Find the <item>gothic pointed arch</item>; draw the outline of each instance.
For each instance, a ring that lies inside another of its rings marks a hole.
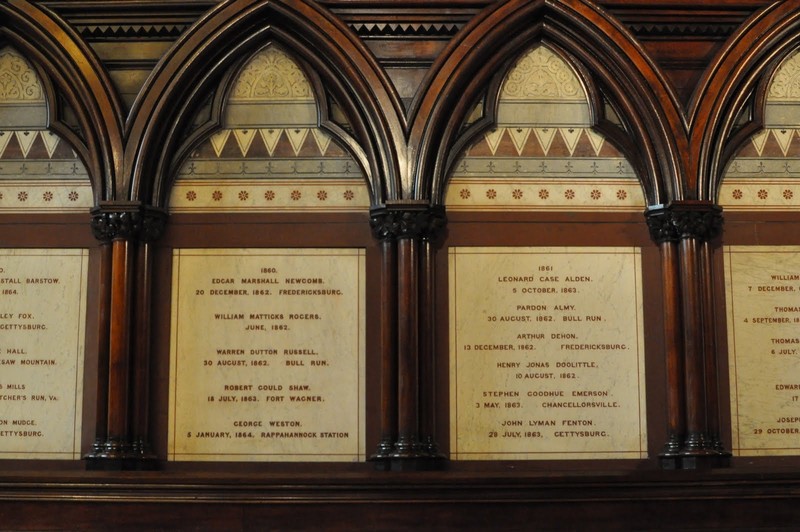
[[[551,45],[572,57],[585,71],[591,109],[591,126],[614,140],[631,164],[642,183],[647,205],[656,205],[682,198],[681,182],[685,173],[681,153],[685,150],[686,134],[678,100],[669,85],[633,36],[616,20],[600,8],[586,1],[526,0],[510,0],[486,10],[469,25],[451,42],[434,67],[426,83],[438,90],[426,92],[412,104],[411,142],[419,145],[415,174],[418,178],[414,192],[415,197],[430,197],[434,203],[442,203],[452,163],[452,148],[464,145],[491,127],[496,120],[494,107],[501,84],[494,80],[509,69],[514,60],[539,42]],[[463,131],[461,126],[487,86],[493,87],[484,107],[484,118]]]
[[[208,97],[241,62],[269,43],[275,43],[309,68],[321,81],[317,83],[318,125],[337,138],[356,160],[370,187],[370,203],[376,206],[401,195],[401,169],[404,165],[406,148],[403,139],[402,105],[386,76],[360,40],[345,26],[316,3],[305,0],[229,0],[220,4],[186,32],[159,64],[134,104],[129,122],[129,140],[125,156],[131,198],[162,206],[168,201],[172,166],[171,154],[181,145],[183,132],[191,129],[192,119]],[[219,126],[220,113],[212,111],[207,132]],[[349,131],[345,132],[341,120],[334,116],[333,106],[340,108]]]
[[[83,162],[74,148],[74,136],[66,138],[48,127],[48,118],[52,113],[54,91],[47,77],[11,46],[0,46],[0,213],[85,213],[94,205],[92,187]]]
[[[800,95],[800,49],[796,48],[777,63],[777,68],[769,68],[762,77],[749,104],[749,113],[742,115],[749,117],[749,121],[742,123],[724,148],[736,150],[731,157],[723,151],[722,156],[727,163],[716,188],[715,201],[728,211],[782,210],[796,210],[800,201],[800,189],[797,182],[797,177],[800,170]]]
[[[299,212],[363,212],[369,208],[369,190],[357,161],[345,147],[342,139],[350,140],[351,149],[363,156],[364,152],[348,133],[349,123],[328,124],[336,130],[332,134],[319,126],[318,114],[330,114],[323,101],[320,106],[315,95],[324,93],[321,82],[314,72],[302,67],[294,57],[274,42],[270,42],[233,71],[216,90],[214,99],[206,113],[198,115],[196,131],[190,133],[176,154],[168,174],[172,179],[168,207],[170,213],[211,212]]]
[[[44,83],[48,108],[47,127],[69,141],[83,162],[93,186],[94,203],[118,198],[116,187],[122,173],[123,136],[122,129],[122,106],[110,80],[96,55],[68,24],[55,14],[26,0],[11,0],[0,4],[0,41],[12,46],[40,69]],[[76,119],[75,129],[64,117],[64,106],[69,107]]]
[[[465,130],[448,161],[448,184],[445,202],[448,210],[529,211],[617,211],[640,212],[645,206],[642,187],[631,163],[617,148],[617,144],[627,147],[623,126],[603,117],[600,128],[594,115],[599,104],[591,105],[590,101],[598,98],[598,92],[587,73],[574,65],[574,61],[552,44],[537,43],[514,61],[510,69],[501,71],[501,89],[492,93],[496,98],[482,124],[476,123],[466,128],[490,129],[476,137]]]
[[[695,187],[691,192],[700,200],[716,201],[725,171],[734,156],[750,142],[753,136],[765,128],[769,83],[782,61],[800,46],[800,5],[794,2],[777,2],[755,13],[729,40],[706,71],[693,95],[688,114],[691,131],[690,146],[690,158],[697,165],[690,171],[697,179],[689,184]]]

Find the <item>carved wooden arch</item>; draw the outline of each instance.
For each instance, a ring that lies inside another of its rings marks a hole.
[[[701,80],[691,100],[688,112],[690,128],[690,160],[696,165],[690,170],[686,194],[692,198],[715,202],[725,167],[745,141],[764,127],[764,114],[767,85],[780,61],[800,46],[800,5],[796,2],[778,2],[757,12],[729,39],[725,47],[718,53]],[[747,123],[737,129],[737,120],[747,104],[752,104],[752,112]]]
[[[639,158],[634,157],[635,147],[624,129],[607,119],[605,115],[605,102],[602,92],[592,78],[590,72],[556,44],[546,39],[538,41],[568,64],[575,74],[586,95],[593,128],[600,132],[624,153],[632,155],[628,159],[633,165],[637,175],[642,175],[644,169]],[[483,114],[479,119],[465,127],[455,140],[443,170],[444,176],[450,176],[462,153],[485,133],[496,126],[502,86],[519,57],[513,56],[506,59],[504,63],[492,77],[482,96]],[[523,53],[532,48],[528,47]]]
[[[42,77],[45,87],[49,111],[48,127],[71,143],[83,161],[92,182],[95,205],[104,200],[116,200],[116,186],[122,173],[123,140],[122,127],[123,113],[119,98],[105,70],[91,48],[57,15],[26,0],[9,0],[0,4],[0,36],[35,64],[46,75]],[[54,86],[64,97],[76,115],[80,125],[81,137],[77,136],[60,118]]]
[[[89,150],[79,132],[75,130],[60,119],[63,111],[59,103],[59,94],[48,73],[38,62],[29,62],[41,83],[47,113],[47,128],[56,133],[66,140],[84,164],[91,159]],[[0,50],[7,46],[19,53],[16,42],[11,42],[7,39],[4,31],[0,28]],[[27,50],[22,52],[23,57],[28,60],[30,55],[36,55]],[[95,190],[102,190],[102,187],[94,186]],[[93,185],[97,184],[92,179]]]
[[[313,69],[342,108],[350,122],[357,145],[344,136],[345,144],[356,157],[369,181],[372,205],[377,205],[400,196],[402,171],[406,148],[403,140],[402,105],[389,80],[360,40],[345,26],[327,11],[310,0],[228,0],[217,6],[186,32],[159,64],[134,104],[128,124],[128,140],[125,157],[130,198],[159,206],[166,203],[171,157],[194,111],[204,97],[241,58],[250,56],[270,41],[275,42]],[[320,105],[322,126],[336,134],[338,126],[324,116],[327,106]]]
[[[170,160],[165,160],[164,164],[169,163],[164,174],[164,179],[158,186],[152,198],[163,199],[153,204],[166,209],[170,190],[181,166],[200,143],[224,126],[222,121],[232,88],[242,71],[253,57],[267,48],[278,44],[275,38],[260,47],[251,55],[241,57],[222,75],[209,99],[208,118],[203,122],[195,124],[195,129],[189,133],[175,149]],[[346,131],[345,127],[332,119],[331,102],[327,99],[328,94],[322,81],[316,71],[299,58],[291,57],[305,76],[312,89],[312,94],[316,102],[320,126],[328,132],[344,146],[362,168],[369,168],[370,164],[366,153],[359,143]],[[372,182],[367,180],[367,186],[372,189]],[[375,196],[370,189],[371,197]],[[182,133],[177,129],[175,133]]]
[[[584,0],[510,0],[489,8],[462,31],[442,54],[427,81],[429,89],[414,102],[412,109],[411,145],[419,145],[418,158],[414,161],[417,179],[413,197],[430,197],[433,203],[442,203],[446,186],[449,154],[459,139],[459,129],[481,92],[509,59],[517,57],[536,42],[550,43],[576,59],[585,69],[593,74],[597,84],[609,98],[626,126],[630,140],[626,142],[605,123],[595,98],[593,115],[599,130],[612,138],[630,160],[640,177],[648,204],[655,205],[682,198],[680,183],[685,170],[682,158],[686,145],[686,134],[678,100],[660,72],[632,35],[605,11]]]

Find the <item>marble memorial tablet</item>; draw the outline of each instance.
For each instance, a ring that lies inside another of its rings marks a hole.
[[[364,334],[365,256],[362,249],[183,249],[174,251],[169,432],[168,452],[170,460],[221,461],[356,461],[365,459],[364,422]]]
[[[645,390],[642,315],[641,261],[639,248],[503,248],[457,247],[450,249],[450,328],[451,458],[461,460],[646,458]]]
[[[0,383],[0,458],[27,459],[79,459],[82,409],[84,341],[87,291],[88,251],[83,249],[1,249],[0,254]]]
[[[741,456],[790,455],[800,454],[800,246],[725,246],[724,251],[726,275],[728,340],[731,399],[732,453]]]

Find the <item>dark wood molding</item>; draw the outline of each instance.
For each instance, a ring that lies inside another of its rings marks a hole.
[[[4,460],[0,483],[0,523],[9,528],[110,528],[123,521],[131,528],[234,528],[328,526],[348,529],[366,521],[373,528],[526,528],[534,515],[543,528],[796,527],[800,463],[798,456],[731,457],[728,366],[722,245],[800,245],[800,219],[795,211],[726,213],[724,221],[716,197],[725,167],[748,138],[763,128],[768,82],[782,60],[800,47],[800,3],[762,0],[402,0],[8,0],[0,4],[0,39],[31,60],[44,83],[51,129],[72,145],[86,166],[94,189],[94,216],[0,212],[0,241],[7,248],[90,248],[83,435],[87,461]],[[168,462],[171,252],[178,247],[327,247],[363,248],[366,267],[365,438],[369,463]],[[631,246],[641,249],[649,457],[638,460],[447,460],[439,451],[449,449],[448,246],[590,246]],[[198,143],[220,127],[225,94],[242,65],[258,51],[274,43],[289,52],[308,76],[319,104],[319,124],[342,143],[366,175],[372,209],[349,213],[261,212],[178,214],[166,225],[169,191],[179,165]],[[481,133],[494,126],[501,83],[516,57],[542,42],[574,66],[588,94],[592,126],[625,154],[644,186],[647,212],[549,211],[444,212],[445,189],[455,160]],[[116,46],[149,46],[147,57],[114,53]],[[129,97],[145,83],[127,116],[114,83]],[[482,100],[483,118],[467,125],[464,120]],[[348,127],[333,120],[333,104],[344,112]],[[207,122],[194,124],[199,108],[211,109]],[[107,470],[160,468],[159,472],[114,473]],[[613,108],[621,123],[608,121],[604,109]]]
[[[662,523],[676,529],[755,529],[760,528],[789,529],[794,526],[800,481],[797,475],[776,468],[750,467],[746,471],[684,472],[643,471],[621,474],[602,473],[556,477],[551,471],[536,475],[510,470],[494,475],[478,475],[468,472],[421,472],[388,476],[379,473],[319,474],[298,473],[261,475],[137,473],[133,478],[64,473],[42,476],[5,473],[0,480],[0,520],[12,529],[62,528],[68,522],[77,530],[106,530],[110,528],[191,530],[199,527],[225,529],[260,528],[265,523],[278,528],[316,528],[323,522],[327,528],[354,530],[395,530],[424,526],[455,530],[518,529],[531,527],[531,514],[539,525],[557,528],[647,529]]]
[[[139,0],[135,2],[121,2],[117,0],[80,0],[76,1],[52,0],[44,0],[39,3],[57,13],[71,24],[84,39],[90,42],[130,40],[134,41],[153,40],[172,40],[176,38],[208,10],[218,3],[218,0],[172,0],[168,2],[148,0]]]

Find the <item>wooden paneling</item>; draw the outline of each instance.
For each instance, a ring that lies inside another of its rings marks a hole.
[[[0,529],[364,529],[695,528],[795,527],[800,457],[726,460],[731,423],[721,245],[796,244],[800,217],[794,211],[721,214],[715,202],[722,171],[739,146],[762,127],[765,86],[778,61],[800,46],[800,5],[762,0],[551,0],[248,0],[159,2],[155,0],[9,0],[0,5],[0,42],[12,45],[39,69],[47,86],[51,129],[67,138],[86,166],[94,189],[95,215],[0,214],[1,247],[86,247],[91,249],[83,446],[99,471],[85,471],[86,463],[21,460],[0,463]],[[366,391],[367,452],[375,461],[352,464],[171,463],[166,461],[172,249],[186,247],[324,247],[365,247],[367,268]],[[640,460],[450,462],[437,453],[449,447],[447,252],[450,246],[572,246],[634,246],[642,248],[649,458]],[[370,190],[371,212],[314,214],[298,212],[167,215],[169,193],[179,156],[220,127],[225,94],[235,69],[268,42],[277,42],[310,73],[320,122],[357,162]],[[443,203],[450,173],[462,150],[495,125],[500,82],[516,57],[542,41],[573,64],[589,97],[591,125],[622,151],[642,182],[647,212],[444,212]],[[481,118],[465,125],[479,100],[485,103]]]

